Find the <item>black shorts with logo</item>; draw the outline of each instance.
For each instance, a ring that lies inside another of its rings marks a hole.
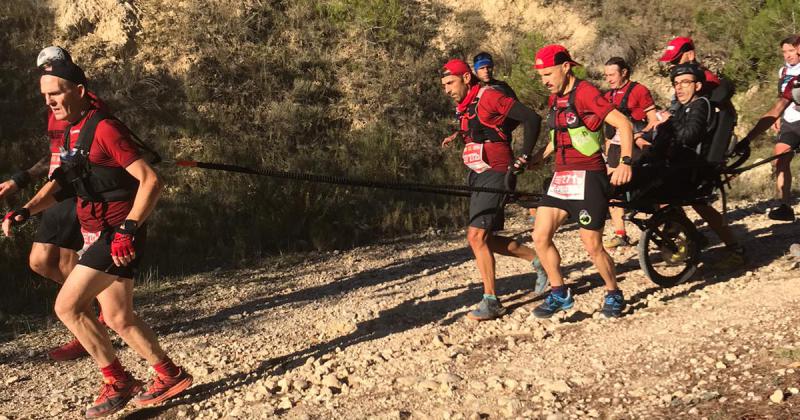
[[[783,143],[788,145],[793,148],[800,147],[800,121],[794,122],[788,122],[782,119],[781,126],[777,140],[778,143]]]
[[[83,239],[81,234],[80,227],[76,212],[76,198],[61,201],[43,212],[40,224],[34,238],[34,242],[55,245],[61,248],[70,249],[77,251],[81,249],[83,245]]]
[[[481,192],[473,192],[470,198],[469,219],[469,226],[492,231],[499,231],[504,229],[504,210],[502,206],[505,194]],[[469,171],[468,180],[468,186],[475,187],[505,189],[505,173],[491,170],[488,170],[479,174],[473,171]]]
[[[108,229],[102,232],[97,240],[85,247],[81,254],[78,264],[106,273],[124,278],[133,278],[136,273],[142,257],[145,248],[147,235],[146,232],[146,226],[142,226],[137,230],[134,240],[134,246],[137,255],[135,259],[126,266],[119,267],[115,265],[111,256],[111,244],[115,232],[113,228]]]
[[[610,192],[610,181],[606,171],[586,171],[584,194],[584,200],[567,200],[547,195],[539,202],[538,208],[547,207],[556,208],[564,210],[568,213],[569,219],[577,222],[580,228],[598,231],[603,229],[608,213],[608,199]]]

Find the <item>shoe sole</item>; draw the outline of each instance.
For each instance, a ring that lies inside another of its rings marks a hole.
[[[75,355],[72,355],[68,357],[55,357],[49,353],[48,354],[48,358],[53,361],[57,362],[61,362],[75,360],[90,356],[89,355],[89,353],[84,351],[84,353]]]
[[[494,317],[488,318],[483,318],[473,315],[471,312],[466,315],[467,318],[471,320],[480,321],[487,321],[496,319],[500,318],[506,314],[506,311],[503,311],[503,312]]]
[[[127,404],[134,398],[137,393],[141,392],[143,388],[143,384],[137,384],[136,387],[132,391],[130,396],[126,399],[122,400],[120,404],[114,407],[112,410],[104,412],[100,414],[93,415],[85,414],[84,418],[98,418],[107,417],[120,411],[124,409]]]
[[[564,307],[563,307],[547,315],[541,315],[537,314],[534,310],[533,313],[534,317],[541,319],[547,319],[560,312],[566,312],[574,307],[574,302],[569,305],[570,306]]]
[[[191,375],[188,375],[188,377],[174,385],[166,392],[152,399],[143,401],[141,400],[133,399],[133,403],[140,407],[144,407],[149,405],[153,405],[160,404],[169,399],[179,394],[184,391],[192,385],[193,379]]]

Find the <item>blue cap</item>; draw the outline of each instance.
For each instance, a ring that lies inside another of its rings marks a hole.
[[[490,53],[483,52],[476,55],[473,59],[473,67],[476,72],[479,69],[486,66],[493,66],[493,59]]]

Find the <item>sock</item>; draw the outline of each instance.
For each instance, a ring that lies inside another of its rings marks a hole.
[[[624,237],[628,236],[626,234],[626,230],[624,229],[620,229],[622,230],[615,230],[615,234],[618,236]]]
[[[497,301],[498,300],[496,295],[492,294],[483,294],[483,298]]]
[[[621,296],[623,295],[621,290],[619,289],[615,289],[613,290],[606,290],[608,296],[614,296],[616,295]]]
[[[556,296],[560,298],[566,298],[567,294],[567,290],[566,286],[562,285],[563,286],[555,286],[551,287],[551,293]]]
[[[169,357],[165,357],[162,361],[152,366],[159,375],[172,377],[176,376],[180,373],[180,369],[173,363]]]
[[[107,366],[100,369],[102,373],[105,378],[113,379],[114,381],[119,380],[125,380],[129,378],[129,374],[126,372],[118,359],[115,359],[111,364]]]

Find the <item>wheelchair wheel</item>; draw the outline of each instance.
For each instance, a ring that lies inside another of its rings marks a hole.
[[[696,231],[695,226],[689,226],[686,220],[673,216],[664,217],[642,232],[638,247],[639,260],[640,266],[650,280],[662,287],[670,287],[688,280],[694,275],[697,270],[699,261],[699,250],[693,238],[697,236],[691,234]]]

